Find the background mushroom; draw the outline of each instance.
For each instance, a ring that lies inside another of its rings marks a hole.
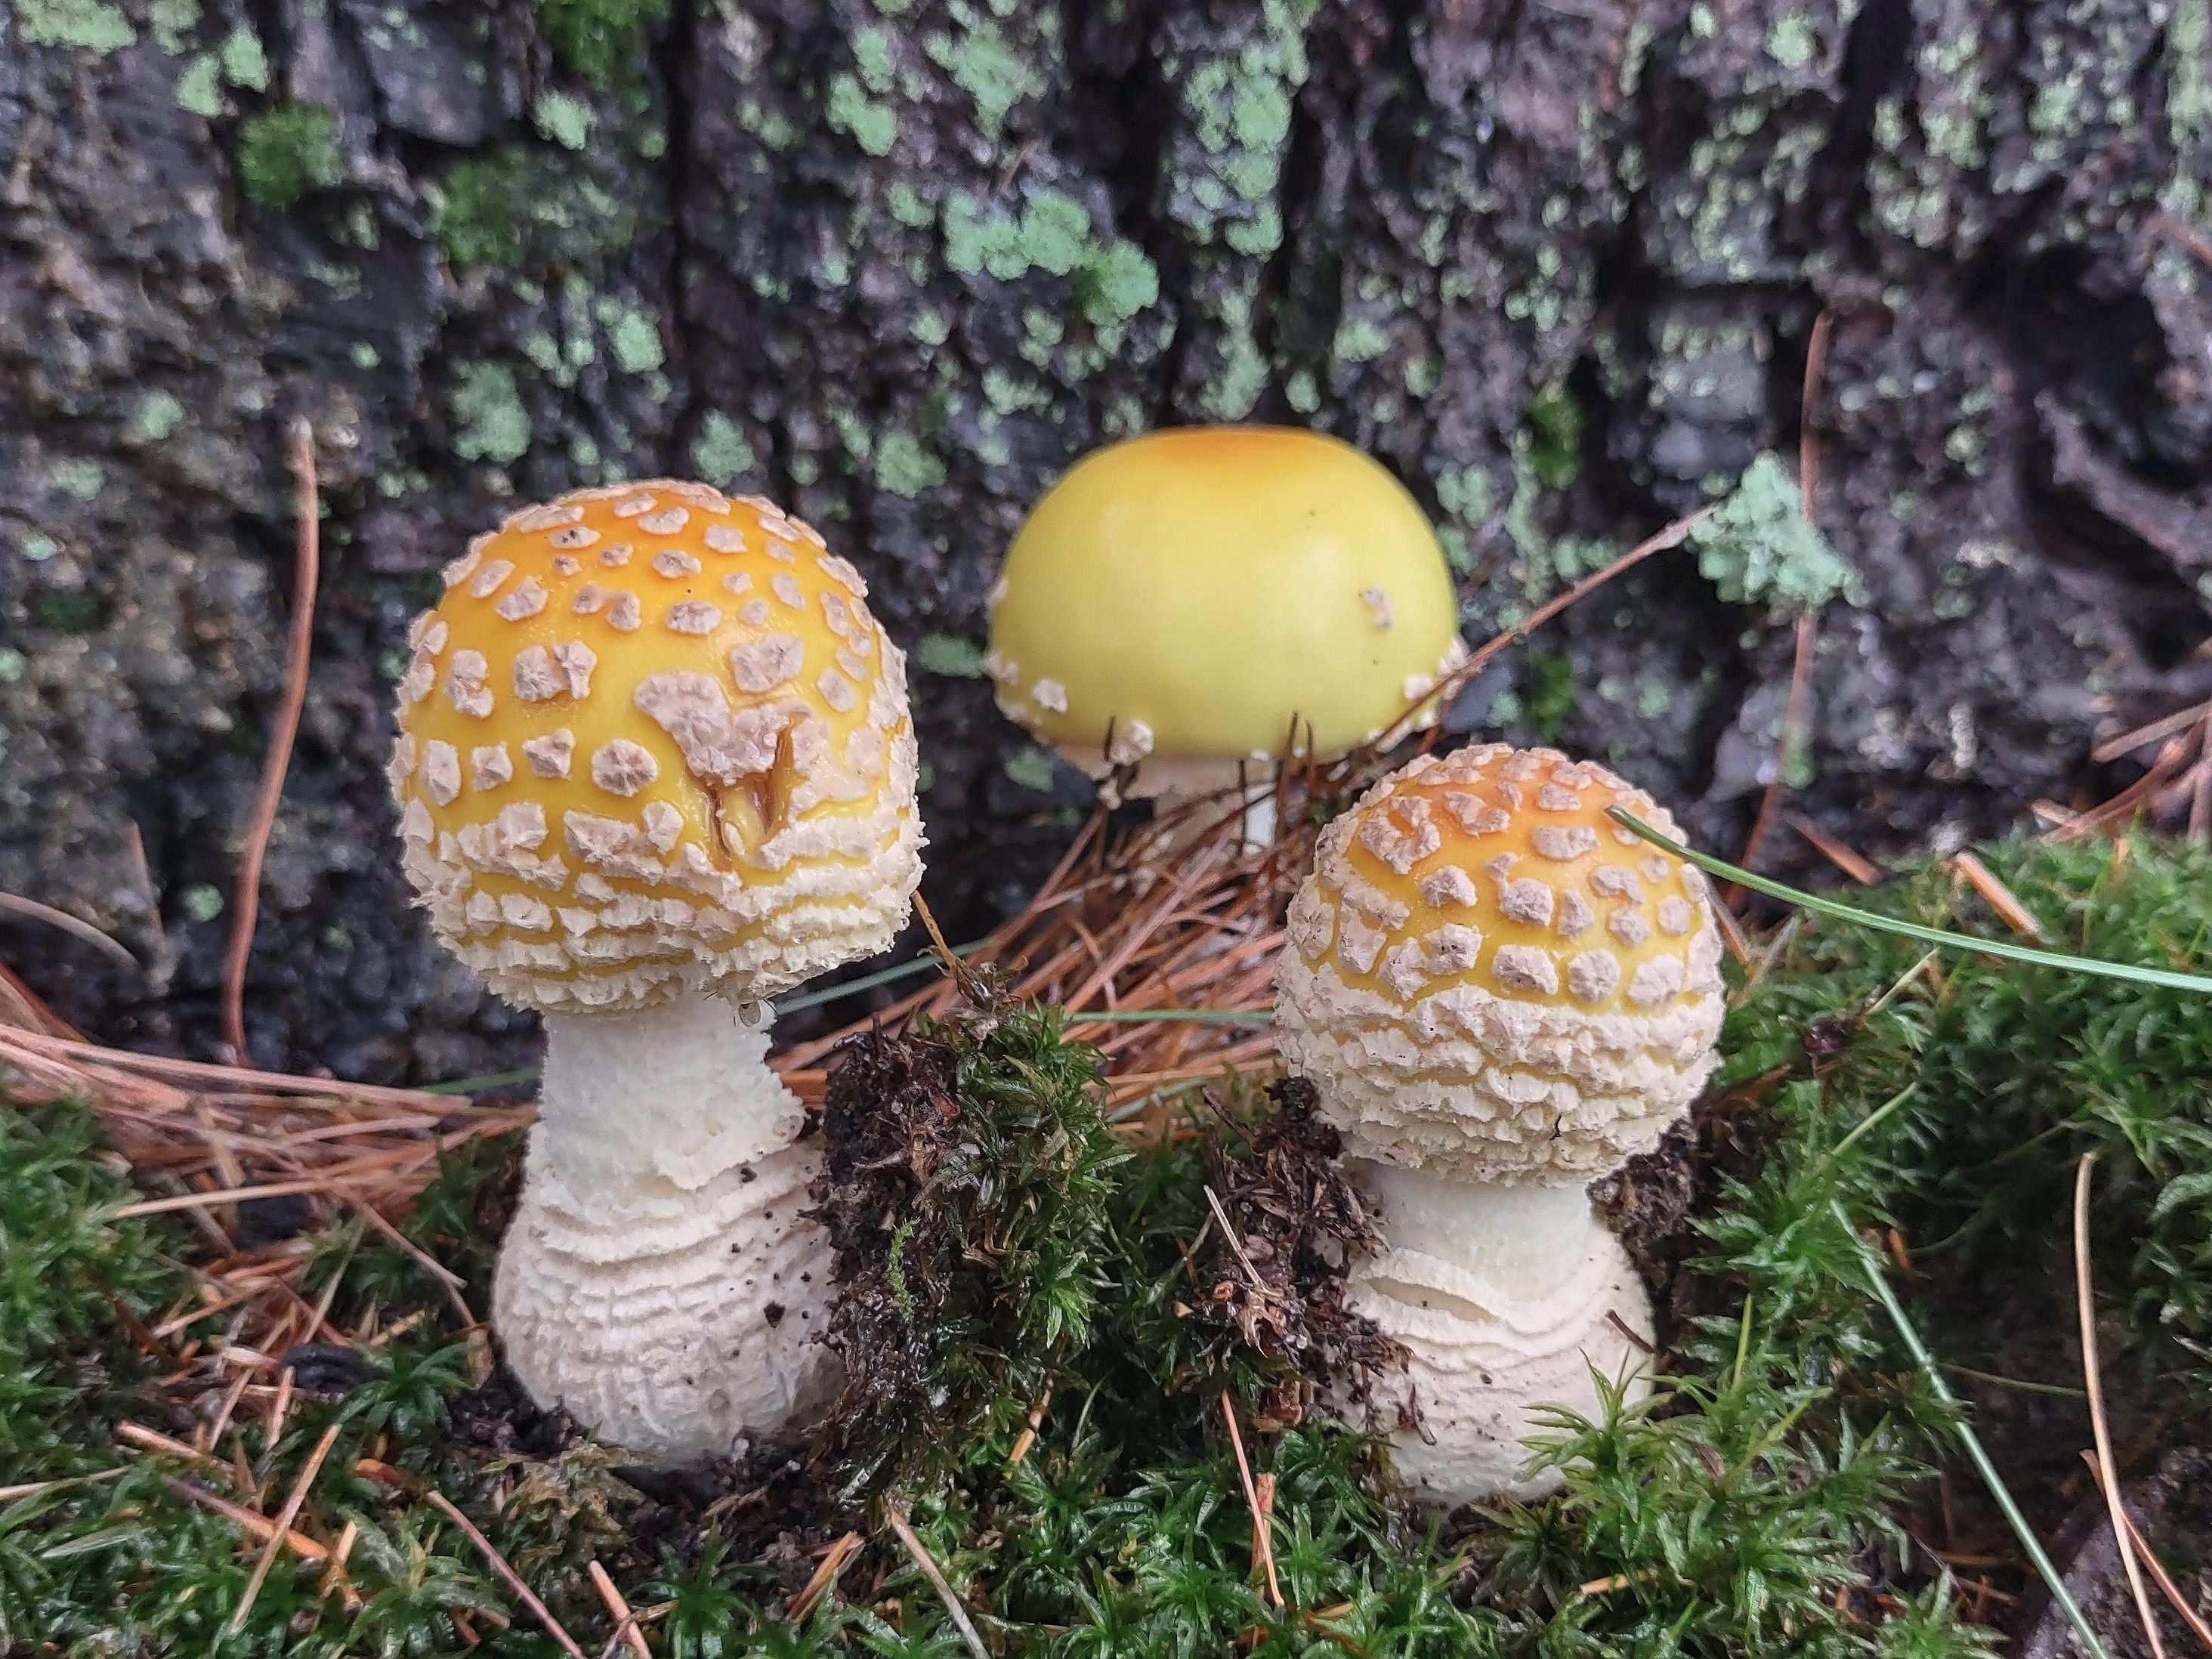
[[[1395,1437],[1399,1470],[1419,1490],[1445,1504],[1546,1487],[1521,1479],[1533,1412],[1547,1404],[1597,1413],[1596,1378],[1629,1376],[1652,1328],[1647,1297],[1622,1249],[1594,1214],[1585,1185],[1652,1145],[1694,1097],[1712,1067],[1722,1012],[1718,934],[1699,872],[1654,850],[1605,815],[1617,803],[1673,835],[1666,813],[1601,766],[1493,744],[1417,761],[1378,785],[1322,835],[1315,869],[1293,902],[1278,975],[1277,1041],[1289,1068],[1311,1080],[1378,1202],[1386,1252],[1356,1268],[1350,1302],[1411,1351],[1411,1382],[1426,1430]]]
[[[774,1430],[829,1397],[832,1359],[818,1342],[830,1285],[826,1235],[806,1214],[820,1155],[799,1143],[803,1111],[767,1065],[766,1000],[836,964],[883,950],[906,920],[920,872],[915,757],[902,656],[866,611],[862,580],[811,530],[760,498],[731,499],[697,483],[659,481],[577,491],[514,514],[447,569],[444,599],[415,623],[390,778],[401,809],[405,868],[441,939],[501,996],[544,1015],[547,1058],[521,1205],[501,1252],[494,1317],[514,1371],[542,1404],[559,1404],[603,1437],[666,1459],[728,1450],[743,1433]]]
[[[1337,439],[1302,429],[1231,426],[1170,429],[1111,446],[1081,460],[1035,507],[1011,549],[993,599],[989,667],[1002,711],[1097,778],[1131,769],[1130,793],[1158,798],[1162,812],[1190,798],[1246,786],[1248,843],[1271,839],[1274,763],[1286,751],[1334,757],[1378,735],[1463,659],[1449,571],[1431,527],[1415,500],[1382,466]]]

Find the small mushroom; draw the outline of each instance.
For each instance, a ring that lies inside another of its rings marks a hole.
[[[1522,1443],[1543,1406],[1598,1412],[1595,1374],[1636,1381],[1652,1327],[1647,1298],[1623,1250],[1592,1211],[1586,1184],[1651,1146],[1693,1099],[1713,1066],[1723,1011],[1717,932],[1701,874],[1641,841],[1607,815],[1616,804],[1672,835],[1669,817],[1605,769],[1553,752],[1489,744],[1418,760],[1379,784],[1322,834],[1315,869],[1293,901],[1277,979],[1277,1042],[1290,1070],[1311,1080],[1376,1202],[1386,1251],[1355,1267],[1350,1302],[1411,1351],[1409,1385],[1424,1425],[1395,1437],[1398,1469],[1417,1488],[1443,1504],[1541,1492],[1557,1480],[1525,1480]]]
[[[499,1257],[493,1313],[512,1368],[540,1404],[561,1406],[602,1437],[655,1458],[729,1452],[743,1436],[779,1429],[825,1403],[835,1389],[832,1357],[820,1342],[831,1287],[827,1234],[809,1216],[821,1155],[799,1139],[803,1109],[768,1066],[768,1000],[836,965],[882,951],[905,921],[921,870],[915,753],[902,657],[869,613],[858,574],[769,501],[671,480],[576,491],[513,515],[447,569],[445,597],[414,625],[392,769],[408,874],[439,938],[507,1000],[543,1013],[548,1048],[523,1197]]]
[[[1340,755],[1391,727],[1464,659],[1449,571],[1429,521],[1408,492],[1380,465],[1337,439],[1300,429],[1231,426],[1169,429],[1111,446],[1081,460],[1036,506],[1012,546],[994,599],[988,665],[1003,712],[1097,778],[1127,777],[1130,794],[1155,797],[1163,813],[1185,799],[1242,787],[1247,843],[1272,839],[1274,765],[1285,754]],[[1433,724],[1434,704],[1423,706],[1410,726]]]

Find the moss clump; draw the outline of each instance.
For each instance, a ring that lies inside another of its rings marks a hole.
[[[345,181],[346,172],[335,114],[325,106],[294,101],[258,112],[246,122],[240,137],[235,161],[240,184],[249,198],[261,207],[279,211],[292,208],[316,191],[333,188]]]
[[[823,1109],[830,1194],[823,1214],[836,1248],[841,1291],[829,1339],[845,1360],[848,1380],[829,1431],[842,1461],[861,1484],[947,1479],[968,1443],[1003,1432],[1086,1348],[1107,1267],[1109,1172],[1127,1157],[1101,1117],[1103,1067],[1095,1050],[1062,1042],[1057,1010],[991,1008],[896,1039],[878,1033],[855,1041],[837,1065]]]
[[[441,181],[432,228],[447,258],[458,264],[509,268],[535,260],[593,263],[629,245],[637,233],[636,210],[592,176],[588,157],[580,162],[518,144],[455,164]]]
[[[2203,1086],[2212,1048],[2212,1009],[2191,994],[1960,956],[1942,959],[1935,981],[1911,973],[1924,948],[1913,941],[1825,924],[1803,929],[1732,1026],[1734,1075],[1780,1060],[1808,1027],[1845,1033],[1849,1043],[1817,1092],[1848,1119],[1910,1090],[1887,1142],[1894,1205],[1917,1238],[1947,1238],[1948,1254],[2004,1264],[2008,1283],[2039,1264],[2055,1287],[2071,1284],[2067,1211],[2075,1160],[2087,1151],[2099,1154],[2095,1261],[2106,1284],[2123,1285],[2148,1367],[2179,1373],[2202,1397],[2209,1393],[2201,1356],[2212,1350],[2212,1099]],[[2021,840],[1984,848],[1980,855],[2063,949],[2105,959],[2172,968],[2201,963],[2212,940],[2212,853],[2139,836],[2120,857],[2110,845]],[[1940,862],[1857,899],[1881,914],[1969,932],[1988,925],[1977,903]],[[1734,1232],[1747,1248],[1753,1225],[1782,1218],[1752,1212]],[[1907,988],[1874,1016],[1862,1012],[1899,985]]]
[[[538,29],[562,63],[594,87],[605,88],[641,74],[651,27],[667,15],[669,0],[535,0]]]

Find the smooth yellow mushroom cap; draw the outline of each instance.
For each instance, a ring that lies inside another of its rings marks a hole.
[[[904,921],[920,872],[915,752],[902,656],[867,611],[862,579],[811,529],[759,497],[732,499],[700,484],[660,480],[573,492],[513,515],[447,569],[445,597],[413,625],[413,658],[400,684],[391,783],[401,809],[405,867],[442,940],[508,1000],[546,1011],[635,1008],[711,983],[744,1001],[772,996],[835,964],[883,949]]]
[[[1549,751],[1489,744],[1418,760],[1382,782],[1322,833],[1312,872],[1290,908],[1287,946],[1278,965],[1277,1042],[1291,1068],[1310,1078],[1355,1153],[1475,1180],[1585,1180],[1650,1147],[1695,1096],[1714,1064],[1721,1015],[1720,944],[1703,876],[1611,820],[1606,809],[1618,804],[1671,836],[1671,818],[1606,769]]]
[[[1334,756],[1378,734],[1463,659],[1449,571],[1426,515],[1382,465],[1337,439],[1301,429],[1231,426],[1169,429],[1111,446],[1081,460],[1036,505],[1011,548],[994,602],[988,665],[1007,716],[1077,758],[1100,756],[1120,766],[1146,759],[1231,760],[1278,756],[1288,747]]]

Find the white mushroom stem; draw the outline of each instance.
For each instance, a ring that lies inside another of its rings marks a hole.
[[[744,1438],[783,1429],[827,1403],[835,1386],[834,1358],[820,1341],[832,1290],[828,1235],[811,1218],[822,1161],[817,1145],[799,1143],[804,1109],[768,1066],[768,1010],[695,994],[643,1012],[546,1016],[547,1050],[538,1124],[531,1133],[523,1195],[497,1265],[493,1316],[512,1370],[540,1404],[562,1407],[607,1440],[668,1462],[732,1451]]]
[[[1395,1434],[1394,1458],[1401,1475],[1428,1500],[1448,1506],[1497,1495],[1537,1496],[1558,1484],[1557,1472],[1528,1480],[1526,1438],[1551,1431],[1536,1415],[1546,1406],[1600,1416],[1599,1378],[1627,1383],[1632,1401],[1647,1392],[1651,1318],[1647,1297],[1620,1245],[1597,1218],[1583,1186],[1470,1182],[1429,1170],[1364,1163],[1353,1166],[1377,1205],[1385,1250],[1353,1268],[1348,1302],[1410,1351],[1408,1384],[1423,1426]]]
[[[1277,830],[1277,763],[1271,758],[1220,759],[1152,756],[1140,761],[1125,792],[1128,798],[1152,800],[1157,819],[1183,813],[1183,821],[1173,841],[1177,847],[1194,840],[1242,805],[1243,820],[1239,852],[1248,857],[1263,854],[1272,844]],[[1102,783],[1102,793],[1112,790],[1117,769],[1095,750],[1085,751],[1069,747],[1060,750],[1066,759]],[[1116,798],[1109,793],[1108,805],[1119,804]]]

